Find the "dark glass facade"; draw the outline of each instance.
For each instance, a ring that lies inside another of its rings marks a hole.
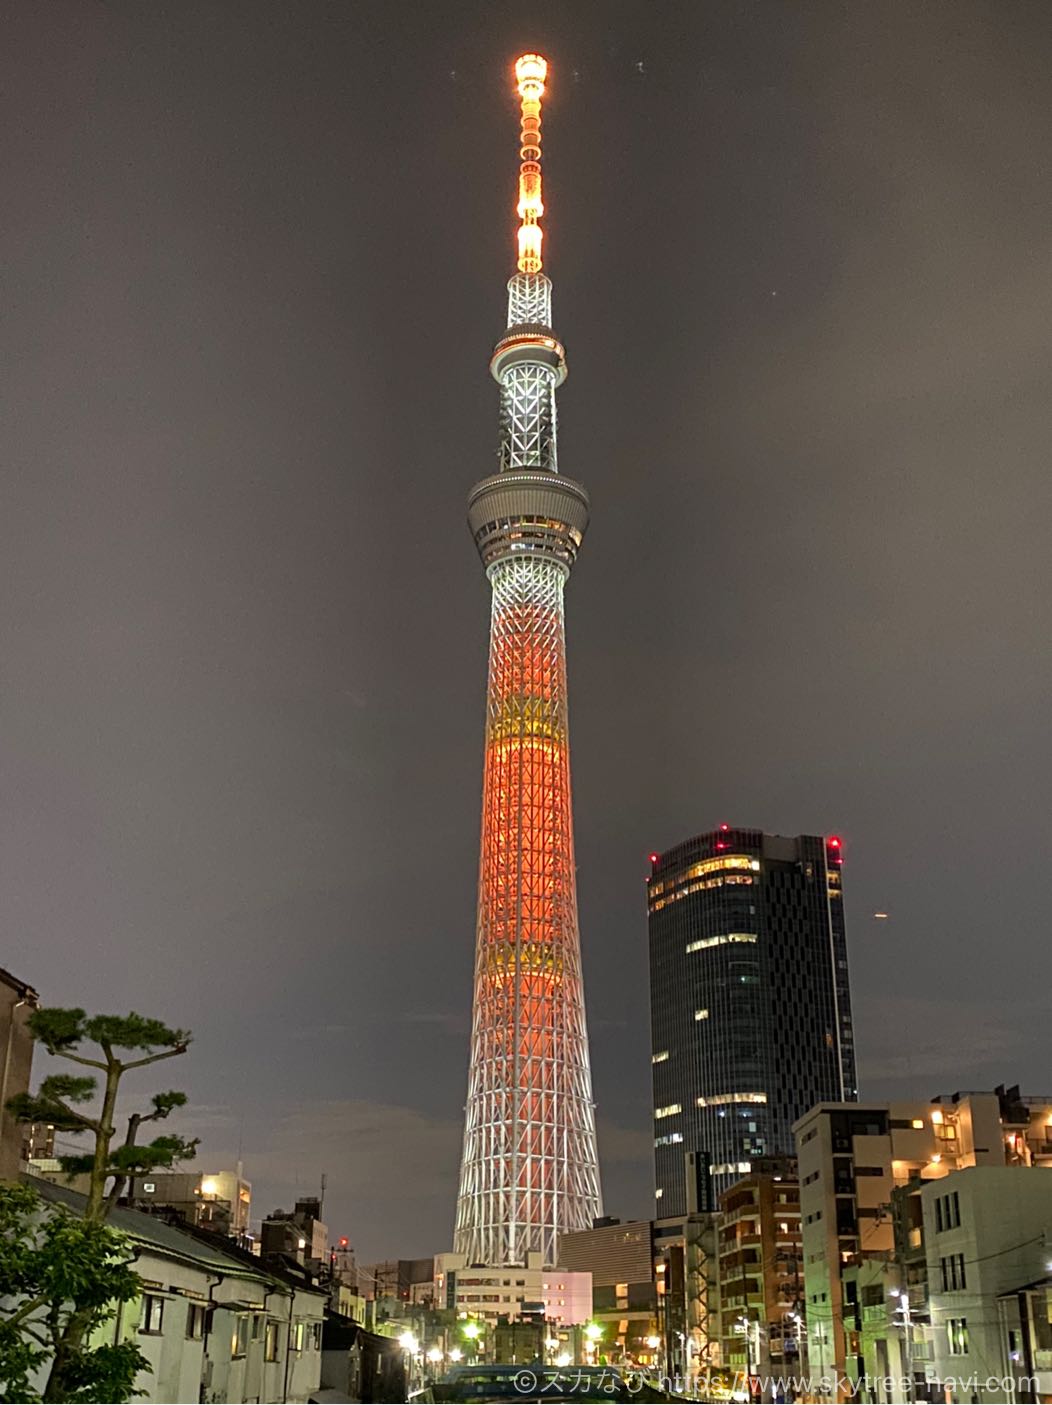
[[[755,830],[720,828],[651,858],[648,894],[657,1214],[664,1216],[687,1213],[686,1153],[692,1151],[709,1160],[712,1200],[748,1170],[755,1158],[794,1155],[793,1124],[817,1101],[854,1101],[857,1091],[841,883],[842,845],[835,836],[774,837]]]

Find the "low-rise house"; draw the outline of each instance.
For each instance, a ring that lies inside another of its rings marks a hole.
[[[156,1216],[118,1207],[111,1214],[110,1225],[128,1237],[137,1252],[133,1267],[143,1281],[142,1297],[119,1307],[115,1318],[103,1329],[109,1341],[135,1340],[153,1368],[138,1379],[139,1399],[151,1405],[167,1402],[308,1402],[320,1385],[322,1336],[328,1290],[282,1267],[267,1265],[222,1237],[178,1227]],[[29,1180],[46,1202],[80,1213],[85,1199],[81,1195],[51,1182]]]

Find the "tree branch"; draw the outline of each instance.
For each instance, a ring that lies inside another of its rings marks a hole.
[[[128,1062],[122,1065],[123,1070],[128,1070],[144,1066],[185,1053],[189,1045],[184,1043],[174,1048],[157,1053],[144,1058]]]
[[[9,1329],[16,1327],[26,1318],[41,1307],[46,1306],[49,1301],[47,1297],[39,1297],[25,1303],[5,1321],[5,1326]]]
[[[88,1058],[82,1055],[75,1054],[65,1049],[58,1048],[54,1052],[54,1056],[63,1058],[79,1064],[91,1067],[105,1071],[109,1065],[101,1061]]]

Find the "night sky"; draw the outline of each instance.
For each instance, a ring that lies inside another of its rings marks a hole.
[[[467,490],[495,466],[497,391],[486,370],[511,270],[517,117],[510,62],[535,47],[552,62],[545,113],[546,251],[572,374],[560,397],[560,465],[591,490],[594,520],[567,596],[581,926],[607,1211],[650,1214],[651,1142],[644,880],[647,854],[720,822],[844,836],[847,921],[863,1096],[925,1095],[1010,1081],[1049,1094],[1050,604],[1052,269],[1052,8],[1044,3],[449,3],[27,2],[6,7],[3,29],[3,509],[0,513],[0,961],[53,1003],[153,1014],[196,1031],[191,1054],[136,1086],[186,1088],[206,1170],[243,1158],[259,1215],[328,1179],[327,1219],[366,1259],[450,1248],[468,1051],[489,590],[464,521]]]

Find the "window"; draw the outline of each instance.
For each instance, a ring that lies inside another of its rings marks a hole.
[[[148,1294],[143,1296],[142,1303],[139,1330],[143,1334],[160,1334],[162,1330],[164,1306],[164,1299],[158,1296]]]
[[[950,1318],[947,1322],[947,1329],[949,1352],[950,1356],[960,1356],[968,1354],[968,1335],[967,1320],[963,1318]]]
[[[960,1221],[959,1192],[953,1192],[936,1198],[936,1222],[937,1232],[959,1227]]]
[[[701,1021],[709,1019],[709,1010],[705,1008],[695,1010],[694,1015],[695,1021]]]
[[[966,1279],[964,1257],[962,1253],[959,1253],[940,1258],[941,1285],[943,1292],[960,1291],[966,1289]]]
[[[686,949],[687,954],[704,949],[727,944],[743,943],[748,944],[755,944],[758,939],[757,934],[749,933],[732,933],[716,935],[708,938],[698,939],[687,944]]]
[[[669,1050],[663,1050],[652,1055],[652,1063],[655,1064],[661,1063],[668,1060],[669,1056]]]
[[[236,1359],[246,1355],[249,1336],[250,1320],[247,1316],[237,1316],[231,1338],[231,1357]]]
[[[196,1303],[189,1303],[187,1309],[186,1338],[191,1339],[199,1339],[203,1337],[206,1317],[206,1309],[204,1304]]]
[[[320,1351],[322,1343],[322,1323],[316,1322],[312,1324],[311,1333],[311,1344],[314,1350]]]
[[[266,1361],[275,1362],[279,1360],[279,1323],[270,1321],[266,1323],[264,1356]]]
[[[303,1321],[298,1321],[293,1325],[291,1347],[292,1351],[299,1353],[304,1350],[306,1338],[306,1325]]]
[[[251,1337],[253,1341],[257,1341],[261,1338],[265,1319],[262,1315],[257,1313],[251,1318],[252,1324]]]
[[[680,1113],[682,1110],[681,1104],[674,1103],[663,1107],[655,1109],[654,1117],[658,1120]]]
[[[683,1134],[680,1132],[673,1132],[655,1138],[654,1147],[665,1145],[678,1144],[683,1142]]]
[[[767,1094],[762,1092],[738,1092],[704,1096],[700,1096],[696,1100],[697,1106],[702,1107],[718,1106],[729,1104],[767,1104]]]

